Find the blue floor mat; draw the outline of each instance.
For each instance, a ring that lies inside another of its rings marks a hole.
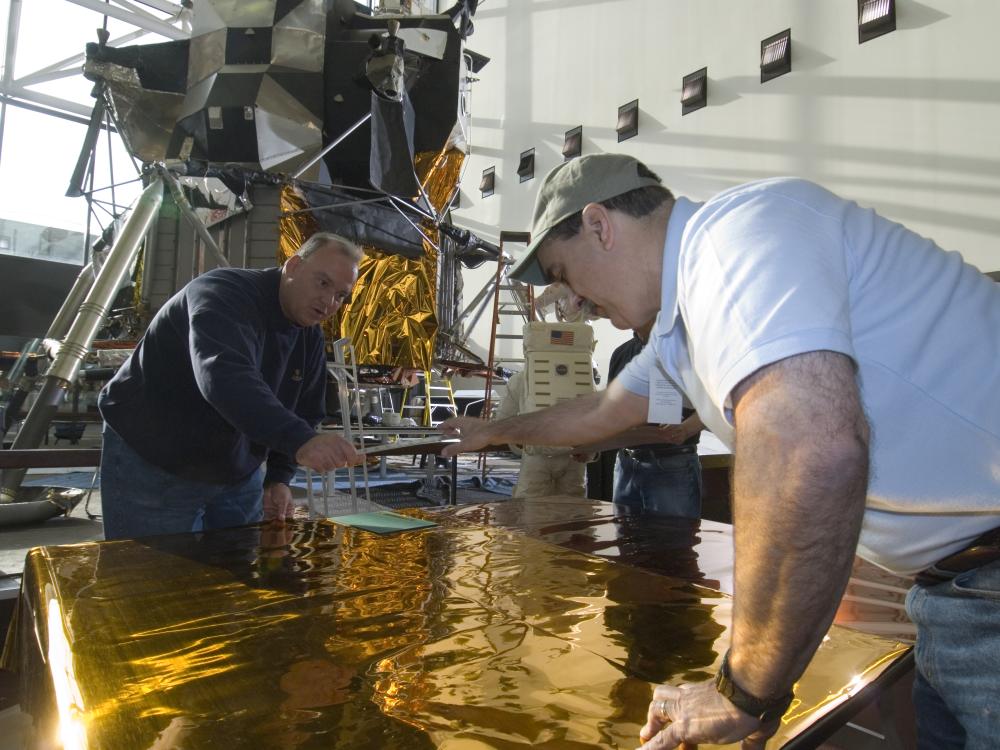
[[[22,482],[22,486],[27,486],[31,487],[44,486],[67,488],[89,489],[94,476],[93,470],[43,476],[28,475],[26,479]],[[94,484],[94,489],[99,489],[100,485],[99,475]]]

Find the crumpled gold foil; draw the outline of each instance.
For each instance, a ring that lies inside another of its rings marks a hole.
[[[384,253],[365,245],[365,257],[360,264],[358,279],[350,302],[341,310],[339,335],[351,337],[358,364],[380,364],[427,370],[431,369],[437,325],[436,296],[437,252],[425,242],[425,255],[417,260]]]
[[[362,262],[352,301],[342,310],[340,331],[342,336],[350,336],[354,345],[358,364],[392,365],[423,370],[431,370],[437,330],[436,304],[438,259],[436,250],[425,240],[423,259],[413,260],[381,252],[366,245],[366,259]],[[421,152],[414,157],[416,174],[436,211],[440,211],[447,203],[458,183],[464,154],[456,148],[439,152]],[[423,221],[420,225],[426,235],[438,243],[438,232],[430,222]]]
[[[298,250],[310,236],[320,230],[319,225],[312,213],[306,211],[309,207],[301,193],[293,185],[285,184],[281,189],[279,201],[279,244],[277,256],[277,264],[282,264]]]
[[[35,549],[28,554],[17,613],[3,661],[18,672],[23,694],[20,708],[34,718],[39,746],[61,748],[212,748],[217,747],[386,749],[551,747],[568,749],[636,747],[654,684],[710,680],[730,642],[731,602],[728,596],[675,579],[556,546],[515,531],[470,523],[453,513],[404,512],[437,521],[438,526],[383,536],[325,521]],[[801,734],[817,717],[869,683],[908,648],[892,641],[833,627],[796,688],[796,698],[770,747]]]
[[[415,170],[423,188],[435,210],[440,212],[452,196],[455,188],[458,184],[462,165],[466,154],[457,149],[453,148],[437,152],[420,152],[414,158]]]
[[[436,249],[425,241],[423,258],[411,259],[385,252],[371,245],[362,245],[365,255],[359,267],[359,276],[349,303],[344,306],[332,322],[324,325],[324,331],[330,338],[351,337],[358,364],[390,365],[421,370],[431,370],[437,330],[436,306],[438,258]],[[432,205],[439,211],[446,205],[458,183],[464,154],[456,148],[438,152],[420,152],[415,159],[416,173]],[[288,186],[282,189],[278,263],[284,262],[319,226],[310,213],[283,215],[309,207],[298,192]],[[421,221],[420,227],[431,240],[438,242],[438,232],[429,221]]]

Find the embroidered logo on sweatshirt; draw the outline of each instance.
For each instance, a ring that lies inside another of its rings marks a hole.
[[[294,369],[290,379],[293,381],[302,381],[302,374],[300,369]]]

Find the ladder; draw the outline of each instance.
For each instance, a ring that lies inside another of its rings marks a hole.
[[[523,370],[526,361],[523,356],[497,356],[497,346],[499,341],[523,339],[522,326],[515,326],[520,330],[516,333],[501,333],[502,320],[507,317],[519,317],[525,324],[534,320],[534,295],[532,286],[509,278],[510,264],[504,261],[510,255],[503,250],[507,243],[530,244],[530,232],[500,232],[500,250],[494,286],[494,303],[483,406],[480,417],[485,420],[491,419],[494,405],[493,390],[494,378],[501,378],[506,383],[506,377],[499,376],[498,371],[502,365],[520,365]],[[477,466],[484,481],[487,474],[486,452],[479,452]]]
[[[534,319],[534,296],[532,286],[509,278],[510,265],[504,261],[510,255],[503,250],[507,243],[530,244],[530,232],[500,231],[500,250],[494,287],[493,317],[488,355],[484,402],[481,417],[490,420],[493,406],[492,391],[494,377],[499,377],[496,371],[501,365],[512,364],[519,364],[523,367],[525,361],[524,357],[498,356],[497,351],[498,342],[506,340],[522,340],[522,334],[520,330],[516,333],[500,333],[502,319],[518,315],[526,324]]]
[[[405,389],[401,405],[400,418],[410,416],[407,412],[420,412],[419,425],[429,427],[435,427],[447,419],[459,415],[450,379],[435,379],[435,373],[432,369],[418,373],[418,384]],[[442,419],[441,412],[445,412],[446,416]]]

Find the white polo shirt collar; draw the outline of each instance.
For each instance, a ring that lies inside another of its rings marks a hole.
[[[688,221],[704,204],[677,196],[669,216],[663,254],[663,265],[661,277],[661,302],[658,322],[656,327],[658,335],[668,335],[676,323],[678,311],[678,295],[677,282],[679,255],[683,237]]]

